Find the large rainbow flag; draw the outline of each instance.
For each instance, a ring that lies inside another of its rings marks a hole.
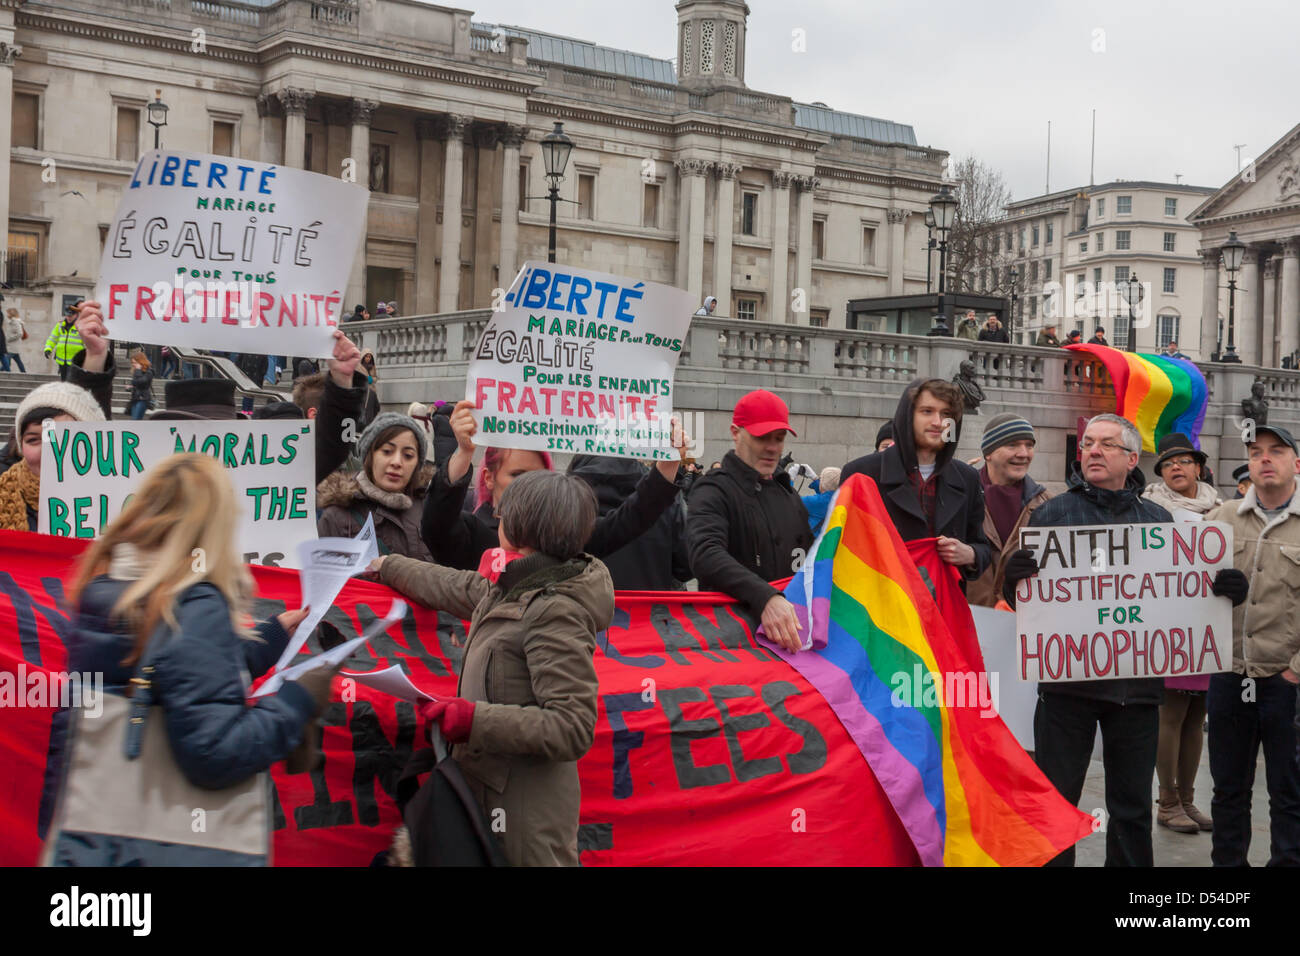
[[[776,648],[827,700],[869,763],[925,865],[971,866],[975,865],[1040,866],[1093,831],[1094,819],[1068,803],[1046,779],[997,714],[971,689],[984,675],[972,672],[890,519],[874,483],[865,476],[853,476],[837,491],[821,534],[809,558],[785,590],[811,639],[811,649],[792,654]]]
[[[1116,389],[1116,413],[1134,423],[1141,434],[1144,451],[1155,452],[1162,436],[1174,432],[1184,433],[1199,449],[1199,436],[1206,414],[1208,391],[1203,375],[1192,361],[1154,354],[1125,352],[1108,346],[1086,343],[1066,346],[1069,350],[1090,353],[1105,366]]]

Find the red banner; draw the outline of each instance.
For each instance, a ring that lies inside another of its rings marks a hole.
[[[755,619],[721,594],[679,592],[618,594],[613,626],[600,636],[595,658],[601,688],[595,744],[579,764],[582,798],[579,840],[583,865],[914,865],[919,859],[866,762],[824,699],[794,670],[754,642]],[[276,865],[365,865],[388,845],[399,818],[392,793],[411,750],[424,746],[424,728],[413,705],[352,682],[335,681],[336,700],[324,713],[325,766],[312,774],[288,776],[273,768]],[[0,785],[0,864],[31,865],[39,852],[38,811],[54,706],[24,691],[33,674],[64,669],[71,618],[62,596],[84,541],[0,531],[0,685],[21,690],[11,701],[0,694],[0,758],[6,770]],[[453,694],[465,636],[465,621],[413,605],[407,616],[348,660],[346,670],[365,671],[400,664],[415,684],[433,694]],[[352,581],[325,618],[349,638],[386,612],[394,592],[381,585]],[[253,616],[261,619],[300,604],[297,572],[254,567],[259,592]]]

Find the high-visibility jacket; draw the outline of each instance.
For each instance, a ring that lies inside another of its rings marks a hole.
[[[52,355],[57,365],[67,365],[72,364],[74,357],[80,352],[84,350],[85,346],[74,324],[70,326],[61,320],[54,327],[46,341],[43,352],[48,355]]]

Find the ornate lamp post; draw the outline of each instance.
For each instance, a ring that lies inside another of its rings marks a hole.
[[[1241,266],[1247,244],[1238,239],[1235,231],[1230,231],[1229,239],[1222,248],[1222,256],[1225,269],[1228,273],[1229,303],[1227,349],[1219,358],[1220,363],[1240,363],[1241,359],[1236,353],[1234,340],[1235,310],[1235,275]]]
[[[156,89],[156,99],[146,106],[147,114],[147,122],[154,127],[154,149],[160,149],[160,129],[167,124],[167,114],[170,108],[161,101],[161,89]]]
[[[1127,351],[1136,353],[1136,304],[1140,299],[1141,285],[1135,273],[1130,273],[1127,283],[1127,299],[1129,310],[1129,321]]]
[[[541,149],[546,176],[549,186],[550,215],[548,245],[548,263],[556,263],[556,216],[559,199],[559,186],[564,177],[564,173],[573,145],[572,141],[563,131],[561,122],[556,121],[553,130],[541,139]]]
[[[1008,337],[1014,344],[1014,325],[1017,314],[1016,308],[1018,299],[1017,282],[1020,276],[1018,268],[1014,265],[1009,268],[1009,273],[1011,310],[1009,315],[1007,324],[1008,332]]]
[[[931,199],[929,208],[934,220],[934,228],[939,234],[938,244],[940,255],[938,286],[938,311],[946,323],[946,309],[944,301],[946,265],[947,235],[953,224],[959,202],[946,183],[939,192]]]
[[[937,244],[933,236],[935,225],[934,212],[927,208],[925,215],[925,222],[927,230],[927,293],[930,292],[932,284],[932,257]]]

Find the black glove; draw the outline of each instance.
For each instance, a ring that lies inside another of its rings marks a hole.
[[[1248,595],[1249,587],[1249,581],[1243,572],[1234,568],[1226,568],[1218,570],[1212,586],[1212,594],[1229,598],[1234,607],[1243,603]]]
[[[1038,564],[1031,551],[1021,548],[1010,555],[1004,567],[1003,597],[1010,605],[1015,606],[1015,594],[1016,586],[1020,581],[1038,574],[1039,569]]]

